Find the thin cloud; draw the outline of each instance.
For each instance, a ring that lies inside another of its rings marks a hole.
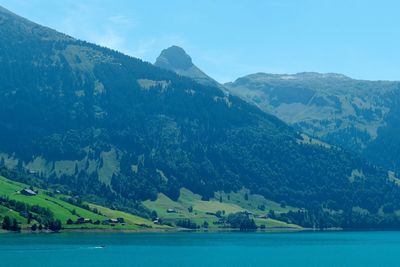
[[[115,25],[119,26],[123,26],[131,28],[131,27],[136,26],[137,23],[136,22],[133,18],[125,16],[126,15],[114,15],[110,17],[109,16],[108,21]]]

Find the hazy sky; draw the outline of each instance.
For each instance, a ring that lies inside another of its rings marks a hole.
[[[39,23],[76,37],[119,50],[130,55],[154,62],[161,50],[174,44],[181,46],[192,56],[194,63],[211,76],[222,82],[230,81],[244,75],[256,72],[291,73],[305,71],[336,72],[363,79],[381,79],[400,80],[400,1],[338,0],[165,0],[6,0],[0,0],[1,5],[20,15]]]

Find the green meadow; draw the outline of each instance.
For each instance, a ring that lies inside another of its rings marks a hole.
[[[170,227],[162,225],[157,225],[155,224],[151,221],[147,219],[140,217],[136,215],[121,211],[108,208],[94,204],[89,203],[90,208],[96,209],[102,214],[110,218],[117,218],[122,217],[125,221],[131,228],[136,226],[137,229],[143,228],[161,228],[166,229],[170,228]]]
[[[64,229],[68,229],[129,230],[162,229],[170,229],[175,226],[178,221],[188,219],[199,226],[204,226],[205,222],[209,229],[214,229],[226,227],[219,222],[221,217],[225,217],[231,214],[239,212],[249,212],[258,226],[264,226],[268,229],[280,229],[284,228],[293,229],[300,229],[299,226],[268,218],[264,218],[270,209],[278,213],[297,209],[287,206],[283,207],[277,203],[267,200],[261,196],[252,194],[248,190],[244,189],[237,192],[223,193],[225,192],[216,192],[214,197],[206,201],[201,199],[201,196],[193,193],[185,188],[181,189],[179,199],[174,201],[162,193],[158,194],[158,198],[154,201],[143,201],[144,206],[151,211],[155,211],[165,225],[155,224],[151,220],[140,217],[136,215],[91,203],[85,203],[89,208],[83,208],[72,204],[64,200],[67,196],[37,188],[33,188],[38,194],[34,196],[27,196],[20,193],[21,190],[29,187],[28,185],[13,181],[0,176],[0,196],[6,196],[8,199],[18,201],[32,206],[37,205],[43,208],[48,208],[53,214],[55,219],[61,220]],[[23,229],[28,229],[33,224],[38,222],[32,220],[29,225],[27,219],[15,211],[0,205],[0,222],[6,216],[16,219]],[[77,224],[66,224],[67,220],[70,219],[75,222],[80,217],[92,220],[92,222],[98,221],[102,222],[111,219],[124,218],[124,223],[112,224],[95,224],[91,223]],[[172,209],[172,213],[167,211]]]
[[[193,193],[183,187],[180,192],[180,198],[175,202],[162,193],[158,194],[158,198],[154,201],[145,201],[144,205],[149,209],[156,212],[159,218],[168,223],[174,224],[178,221],[184,219],[189,219],[201,227],[206,221],[209,228],[218,228],[223,227],[216,223],[220,220],[216,215],[218,212],[224,216],[234,213],[246,211],[253,214],[255,221],[258,226],[264,225],[268,228],[284,228],[301,229],[299,226],[267,218],[257,218],[267,214],[270,209],[276,212],[286,212],[290,210],[298,210],[292,207],[282,207],[276,203],[265,199],[261,196],[257,195],[251,195],[247,190],[243,189],[236,193],[229,193],[217,192],[214,198],[207,201],[201,199],[201,196]],[[168,212],[168,209],[171,209],[175,212]]]
[[[48,208],[53,213],[54,217],[62,222],[63,228],[70,229],[118,229],[137,230],[146,227],[158,227],[151,222],[151,221],[128,213],[112,210],[101,206],[88,203],[92,210],[95,208],[99,211],[99,214],[87,209],[69,203],[61,199],[65,195],[52,194],[50,195],[48,191],[36,188],[37,195],[33,196],[26,196],[20,193],[20,191],[28,187],[27,185],[6,179],[6,178],[0,176],[0,196],[6,196],[11,200],[15,200],[32,206],[37,205],[43,208]],[[17,212],[3,206],[0,206],[0,220],[6,216],[17,219],[16,220],[21,224],[22,228],[28,228],[36,222],[32,221],[30,225],[27,224],[27,219],[23,217]],[[70,219],[75,222],[80,217],[92,220],[93,222],[98,220],[101,222],[110,219],[115,219],[119,217],[124,218],[125,224],[104,225],[100,224],[96,225],[92,223],[78,224],[73,224],[69,225],[65,222]]]

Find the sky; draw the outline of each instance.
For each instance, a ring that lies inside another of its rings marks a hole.
[[[65,0],[0,0],[0,5],[26,18],[77,38],[115,49],[127,54],[153,63],[162,50],[172,45],[178,45],[185,49],[199,68],[220,82],[232,81],[245,75],[257,72],[278,73],[294,73],[306,71],[342,73],[354,78],[373,80],[400,80],[400,1],[393,0],[241,0]]]

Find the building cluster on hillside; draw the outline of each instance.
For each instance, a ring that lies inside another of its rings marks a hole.
[[[125,223],[125,219],[121,217],[114,219],[107,219],[102,221],[98,220],[94,221],[91,219],[80,217],[75,221],[71,220],[73,219],[68,219],[67,222],[68,225],[77,224],[93,224],[98,225],[100,224],[105,225],[109,225],[114,226],[112,225],[119,224],[124,225]]]
[[[115,219],[111,219],[103,220],[102,223],[104,225],[110,225],[121,224],[125,224],[125,222],[124,218],[120,217]]]

